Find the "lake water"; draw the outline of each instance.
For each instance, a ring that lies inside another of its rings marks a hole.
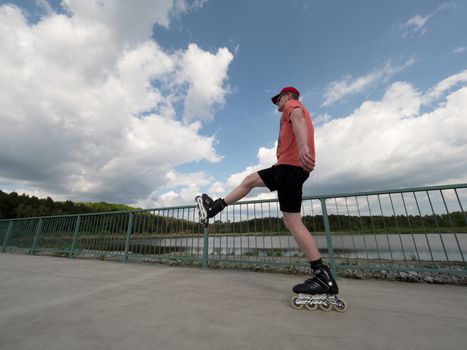
[[[466,258],[467,240],[467,234],[463,233],[456,234],[406,234],[400,235],[396,234],[380,235],[335,235],[331,236],[334,253],[335,257],[346,258],[372,259],[409,260],[434,261],[462,261]],[[301,256],[300,250],[292,236],[212,236],[208,238],[208,254],[238,256],[242,255],[259,256],[269,256],[273,255],[284,256]],[[140,244],[183,249],[191,251],[202,252],[204,242],[203,238],[194,237],[192,238],[175,238],[144,240],[133,240],[131,244]],[[325,257],[327,254],[326,236],[315,236],[318,247]]]

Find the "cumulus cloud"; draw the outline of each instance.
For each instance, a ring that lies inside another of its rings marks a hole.
[[[464,77],[464,71],[440,82],[423,94],[407,82],[396,82],[389,86],[381,100],[364,102],[348,116],[339,119],[325,120],[322,125],[315,125],[315,135],[317,155],[317,165],[304,186],[304,194],[324,194],[418,186],[467,182],[467,174],[467,88]],[[216,193],[220,196],[225,195],[231,190],[249,173],[274,165],[276,145],[270,148],[261,148],[258,153],[258,163],[230,176],[225,183],[217,183],[218,187],[224,189],[224,193]],[[420,111],[424,102],[435,94],[440,103],[424,112]],[[276,196],[266,189],[254,193],[248,198],[268,198]],[[465,83],[455,89],[449,89],[461,82]]]
[[[389,87],[381,101],[366,101],[350,115],[344,118],[331,121],[316,129],[317,151],[317,168],[307,186],[308,193],[328,193],[355,190],[362,190],[425,185],[443,183],[462,182],[467,179],[467,159],[465,155],[467,151],[467,119],[465,115],[467,108],[467,87],[463,86],[449,93],[441,81],[442,89],[436,87],[428,92],[428,96],[441,90],[448,94],[443,96],[442,102],[423,114],[420,109],[427,96],[419,92],[410,84],[398,81]]]
[[[204,51],[195,44],[177,52],[167,53],[151,38],[153,25],[169,26],[172,16],[188,11],[194,6],[202,6],[203,1],[189,5],[184,1],[158,1],[146,0],[132,1],[64,0],[65,14],[50,12],[35,23],[29,23],[24,13],[17,7],[10,5],[0,5],[0,116],[2,124],[0,131],[0,185],[25,189],[30,193],[46,193],[58,199],[93,200],[106,200],[127,203],[143,202],[149,194],[167,185],[176,166],[195,161],[217,162],[220,158],[214,147],[216,141],[213,136],[202,135],[202,127],[223,104],[229,91],[227,73],[233,55],[223,47],[213,53]],[[205,89],[196,81],[200,75],[209,75],[210,89]],[[206,61],[206,66],[190,64],[194,59]],[[185,111],[185,117],[176,113],[179,103]]]
[[[324,100],[321,106],[326,107],[334,104],[347,96],[359,93],[373,86],[377,83],[386,81],[395,74],[407,68],[415,62],[415,58],[410,58],[408,61],[401,65],[394,66],[391,62],[386,62],[383,66],[376,69],[372,72],[366,75],[360,77],[354,78],[350,76],[345,76],[342,80],[331,82],[325,90]]]
[[[202,117],[210,119],[213,116],[214,108],[219,105],[223,105],[225,101],[225,96],[230,90],[223,85],[226,75],[226,71],[233,58],[233,56],[227,48],[220,48],[215,55],[202,50],[195,44],[191,44],[181,57],[181,63],[183,68],[179,74],[180,80],[189,82],[189,86],[185,101],[184,117],[189,120],[196,118]],[[211,103],[215,100],[215,104]]]

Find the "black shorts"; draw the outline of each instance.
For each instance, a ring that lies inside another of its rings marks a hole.
[[[284,212],[299,213],[301,209],[303,184],[309,176],[309,173],[302,168],[297,166],[287,165],[276,165],[269,168],[258,171],[259,176],[270,191],[277,191],[281,211]]]

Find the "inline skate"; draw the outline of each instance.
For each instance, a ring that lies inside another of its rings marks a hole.
[[[294,309],[301,309],[305,307],[309,310],[315,310],[318,308],[323,311],[329,311],[334,307],[335,310],[339,312],[344,312],[347,308],[347,303],[337,295],[339,290],[337,285],[328,266],[324,265],[314,269],[314,276],[308,279],[304,282],[293,287],[293,292],[297,294],[291,298],[291,304]]]
[[[206,194],[202,194],[201,196],[196,196],[195,200],[198,208],[200,221],[204,226],[207,226],[209,222],[209,218],[213,217],[225,208],[226,204],[223,199],[219,198],[219,199],[214,200]]]

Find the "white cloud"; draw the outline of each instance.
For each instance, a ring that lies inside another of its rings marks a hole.
[[[461,54],[467,51],[467,46],[460,46],[462,47],[458,47],[453,50],[452,53],[457,54]]]
[[[317,116],[313,118],[313,123],[315,127],[322,125],[332,120],[332,116],[330,114],[326,113],[322,115],[317,115]]]
[[[423,34],[426,30],[423,28],[428,20],[431,16],[432,15],[430,15],[423,17],[419,15],[416,15],[407,21],[403,26],[405,28],[409,28],[415,31],[421,31]]]
[[[324,96],[324,102],[322,103],[322,107],[329,106],[346,97],[346,96],[359,93],[369,88],[378,82],[385,81],[395,74],[403,70],[411,65],[415,62],[415,58],[410,58],[408,61],[401,65],[395,66],[390,62],[386,62],[383,66],[366,75],[360,77],[354,78],[350,76],[345,76],[342,80],[331,82],[326,89]]]
[[[189,5],[184,1],[139,1],[65,0],[67,15],[50,13],[33,24],[28,23],[20,9],[10,5],[0,6],[0,116],[0,186],[15,183],[16,188],[28,189],[32,193],[41,193],[78,200],[107,200],[125,203],[143,201],[148,195],[169,184],[175,166],[201,160],[216,162],[221,158],[214,149],[215,137],[201,135],[202,123],[212,118],[215,111],[222,106],[229,89],[227,83],[227,70],[233,56],[227,49],[221,48],[215,53],[206,52],[194,44],[183,50],[172,53],[164,52],[151,37],[153,24],[170,26],[170,17],[204,3],[199,2]],[[195,79],[202,75],[210,75],[209,90],[199,86]],[[177,115],[175,106],[183,101],[190,118]],[[189,60],[194,57],[207,59],[208,66],[189,65]],[[200,100],[195,109],[190,103],[192,95]]]
[[[185,98],[185,106],[184,115],[187,120],[200,117],[209,119],[213,117],[214,107],[224,104],[225,95],[230,91],[223,84],[226,77],[226,71],[233,58],[233,56],[228,49],[224,48],[219,49],[215,55],[202,50],[195,44],[191,44],[181,57],[181,64],[183,68],[179,74],[179,78],[183,81],[188,82],[189,86],[187,94]]]
[[[428,104],[435,100],[440,98],[441,96],[454,87],[467,82],[467,70],[463,71],[445,79],[440,82],[435,86],[428,91],[425,95],[423,101],[424,104]]]
[[[425,16],[418,14],[409,19],[407,22],[400,26],[403,31],[402,35],[404,39],[412,35],[412,38],[416,34],[424,35],[427,31],[426,26],[428,21],[438,13],[455,7],[455,4],[451,2],[448,3],[444,3],[439,6],[433,11]]]
[[[427,112],[421,113],[420,108],[426,97],[407,83],[396,82],[389,88],[381,101],[366,101],[348,117],[332,121],[316,129],[317,155],[317,167],[307,187],[309,193],[318,191],[323,193],[426,185],[435,183],[460,182],[467,177],[467,121],[465,117],[467,110],[467,87],[463,86],[443,96],[443,102]],[[446,93],[448,84],[439,83],[443,88],[430,89],[429,96],[434,91]]]
[[[177,2],[170,0],[152,1],[154,0],[138,0],[129,2],[121,0],[114,1],[110,0],[63,0],[63,5],[67,12],[71,14],[74,24],[80,27],[88,25],[94,26],[97,22],[103,25],[103,27],[112,29],[115,40],[128,44],[149,38],[152,33],[152,28],[155,23],[164,27],[168,27],[170,22],[170,17],[172,10],[180,12],[186,10],[185,0],[181,4],[177,6]]]
[[[178,190],[171,190],[164,192],[160,194],[154,193],[147,197],[136,202],[131,204],[132,206],[144,208],[164,208],[177,206],[184,205],[191,205],[194,203],[194,199],[200,192],[200,188],[193,184],[182,188]]]

